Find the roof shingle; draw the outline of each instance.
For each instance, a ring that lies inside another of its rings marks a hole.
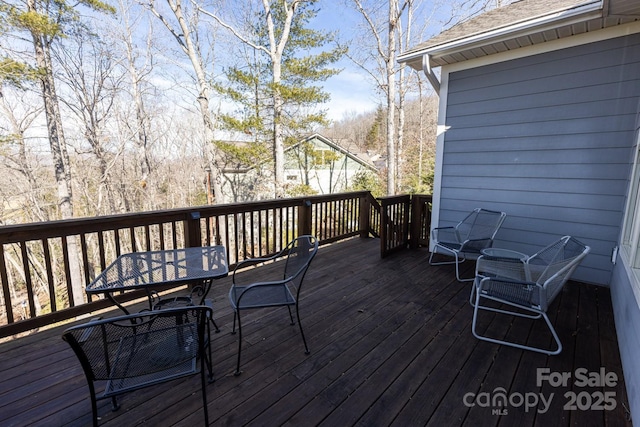
[[[469,37],[534,19],[594,2],[596,0],[521,0],[503,7],[495,9],[465,21],[459,23],[428,40],[415,46],[406,52],[407,55],[413,52],[422,50]]]

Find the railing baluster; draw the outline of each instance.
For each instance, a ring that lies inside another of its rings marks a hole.
[[[7,317],[7,322],[10,324],[14,322],[13,308],[12,305],[11,290],[9,284],[9,279],[7,270],[7,266],[5,258],[5,254],[4,245],[0,243],[0,278],[2,281],[3,296],[6,315]]]
[[[33,286],[31,276],[31,270],[29,260],[28,250],[27,246],[27,242],[23,241],[20,244],[22,262],[27,293],[27,302],[29,309],[29,317],[36,317],[36,312],[34,299]]]
[[[46,270],[48,290],[49,294],[49,301],[52,313],[53,312],[57,311],[56,292],[55,282],[53,276],[53,267],[51,261],[51,256],[49,246],[47,239],[42,239],[41,243],[43,250],[43,256]]]
[[[107,264],[105,254],[105,249],[103,232],[101,231],[99,232],[98,233],[98,248],[99,252],[100,266],[101,270],[105,269]],[[115,255],[119,256],[119,252]]]
[[[64,276],[63,280],[65,281],[67,288],[68,297],[70,308],[75,306],[70,268],[69,259],[68,240],[67,236],[62,236],[61,243],[63,259],[64,271]]]
[[[90,265],[88,253],[88,246],[87,241],[86,234],[80,234],[80,246],[82,254],[82,259],[83,271],[84,279],[86,283],[90,283],[91,279],[91,272],[89,268]],[[88,301],[91,302],[92,300],[92,296],[88,294]],[[117,237],[117,232],[115,234]]]

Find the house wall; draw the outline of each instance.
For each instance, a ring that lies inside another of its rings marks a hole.
[[[610,284],[612,269],[611,254],[619,238],[631,165],[637,107],[640,94],[640,35],[636,34],[453,72],[443,71],[445,117],[440,130],[444,131],[436,179],[436,191],[439,226],[453,225],[474,207],[482,207],[505,211],[509,215],[497,236],[496,245],[532,254],[562,235],[571,234],[593,248],[573,276],[577,280],[600,284]]]
[[[309,141],[313,145],[314,157],[305,152],[305,148],[302,144],[286,152],[285,173],[285,180],[288,185],[299,185],[308,183],[309,186],[320,194],[332,194],[347,191],[352,184],[353,178],[359,173],[373,170],[350,157],[343,152],[329,145],[318,138],[314,138]]]
[[[635,297],[630,280],[632,273],[625,267],[622,257],[619,256],[615,265],[611,282],[611,294],[619,349],[627,394],[626,405],[628,402],[633,420],[640,420],[640,356],[640,327],[640,308]],[[617,399],[617,404],[622,404],[623,400]]]
[[[348,191],[352,183],[354,176],[360,172],[365,172],[371,170],[346,156],[342,155],[339,159],[335,161],[331,167],[314,168],[308,172],[309,178],[309,185],[320,194],[330,194]],[[302,183],[304,178],[304,172],[299,170],[285,171],[287,176],[297,174],[299,179],[298,183]]]

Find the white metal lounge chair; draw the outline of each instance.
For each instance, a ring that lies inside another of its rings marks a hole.
[[[462,282],[475,280],[473,278],[460,279],[459,264],[465,261],[468,255],[476,256],[480,255],[481,250],[492,246],[495,236],[506,217],[507,213],[476,208],[454,227],[440,227],[432,229],[432,238],[435,243],[434,249],[429,258],[429,265],[455,264],[457,280]],[[453,256],[455,261],[434,262],[433,258],[436,253]]]
[[[584,257],[589,253],[590,247],[569,236],[564,236],[534,255],[523,260],[494,257],[483,255],[477,259],[476,278],[472,288],[470,300],[474,308],[472,332],[479,339],[551,355],[559,354],[562,350],[562,344],[547,314],[547,310]],[[555,341],[556,349],[539,348],[481,335],[477,329],[478,316],[481,310],[535,319],[544,319]],[[490,300],[504,305],[499,307],[483,305],[483,300]]]

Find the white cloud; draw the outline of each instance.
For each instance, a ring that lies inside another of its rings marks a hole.
[[[371,81],[361,73],[356,72],[345,68],[340,74],[332,77],[325,82],[324,89],[331,94],[331,100],[326,105],[328,118],[332,120],[341,120],[347,112],[363,113],[375,110],[379,104],[379,100],[373,88]]]

